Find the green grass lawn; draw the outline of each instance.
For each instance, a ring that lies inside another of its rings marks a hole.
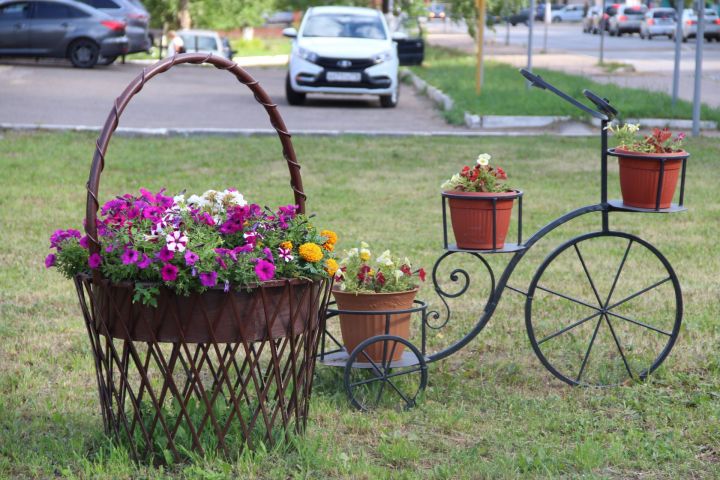
[[[0,204],[0,416],[0,478],[408,478],[469,478],[717,478],[720,459],[720,306],[718,295],[720,212],[718,146],[716,139],[689,140],[688,213],[672,215],[612,214],[610,227],[634,233],[655,244],[675,267],[684,289],[685,319],[678,342],[668,359],[648,382],[607,389],[571,388],[554,379],[535,358],[524,332],[524,296],[507,291],[487,328],[462,351],[429,367],[429,385],[418,407],[406,413],[389,409],[366,415],[352,410],[344,396],[339,371],[318,366],[307,432],[290,447],[246,452],[229,462],[212,456],[186,464],[159,468],[133,465],[126,450],[115,446],[104,436],[89,345],[72,284],[42,264],[54,228],[80,227],[85,203],[85,186],[95,138],[88,134],[4,134],[0,141],[0,165],[5,176]],[[377,249],[390,248],[407,255],[429,270],[442,251],[439,184],[480,152],[490,152],[510,176],[511,183],[525,191],[524,230],[530,233],[564,212],[598,201],[597,139],[544,138],[299,138],[295,140],[310,210],[318,215],[317,223],[340,233],[340,250],[362,239]],[[117,138],[111,144],[101,184],[101,200],[140,188],[195,191],[235,186],[250,199],[269,206],[292,200],[279,142],[274,137],[173,139]],[[566,225],[547,237],[522,260],[510,283],[526,289],[541,258],[567,238],[600,227],[595,213]],[[440,334],[431,334],[430,349],[442,348],[472,325],[483,305],[481,294],[468,294],[454,303],[452,324]],[[618,196],[617,165],[610,163],[610,197]],[[439,303],[429,284],[419,294],[437,309]],[[496,255],[488,258],[498,276],[508,257]],[[611,256],[596,247],[587,252]],[[487,278],[475,277],[481,290]],[[474,269],[477,263],[470,260],[462,265]],[[644,277],[639,268],[630,277]],[[606,265],[615,269],[617,256]]]
[[[578,117],[585,114],[553,95],[534,88],[529,90],[522,88],[525,81],[516,68],[502,63],[490,61],[486,62],[483,92],[481,96],[475,94],[475,57],[452,49],[431,47],[426,50],[426,59],[422,67],[412,67],[412,71],[434,86],[448,94],[455,102],[454,108],[444,113],[451,123],[463,124],[463,111],[481,115],[567,115]],[[588,89],[610,100],[621,113],[622,118],[692,118],[692,104],[686,101],[679,101],[674,110],[671,105],[671,97],[667,94],[597,83],[583,77],[544,69],[534,69],[534,73],[538,74],[561,90],[582,101],[589,103],[582,94],[583,89]],[[720,109],[703,106],[701,115],[703,120],[720,121]]]

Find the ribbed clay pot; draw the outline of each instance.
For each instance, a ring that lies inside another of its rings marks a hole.
[[[457,246],[463,249],[473,249],[486,250],[503,248],[509,227],[514,200],[518,196],[517,192],[504,192],[496,193],[451,191],[452,197],[448,197],[453,232],[455,237]],[[496,199],[496,216],[495,245],[493,245],[493,199]],[[458,195],[465,198],[452,198]]]
[[[356,311],[394,311],[411,309],[418,290],[414,289],[409,291],[385,293],[350,293],[334,289],[333,294],[339,310]],[[349,355],[362,341],[372,337],[385,334],[386,314],[340,314],[340,321],[342,340]],[[410,332],[410,323],[411,313],[390,314],[389,334],[408,339]],[[382,342],[377,342],[365,350],[374,362],[379,362],[383,361]],[[404,350],[404,346],[398,342],[392,360],[396,361],[400,359]],[[357,359],[363,363],[368,360],[361,356]]]
[[[619,171],[621,191],[624,205],[649,209],[656,209],[658,188],[662,189],[658,209],[670,208],[675,191],[679,174],[682,166],[682,158],[688,156],[686,151],[663,154],[650,154],[634,152],[616,148],[615,153],[619,158]],[[665,158],[662,185],[659,185],[662,160]],[[624,153],[632,155],[632,157],[621,155]]]

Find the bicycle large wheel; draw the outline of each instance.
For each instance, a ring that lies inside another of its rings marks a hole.
[[[643,380],[664,361],[676,341],[682,321],[682,296],[678,278],[666,258],[651,244],[631,234],[608,231],[590,233],[575,238],[560,246],[543,261],[531,282],[526,303],[526,326],[531,345],[543,365],[556,377],[571,385],[605,386],[622,384],[630,380]]]

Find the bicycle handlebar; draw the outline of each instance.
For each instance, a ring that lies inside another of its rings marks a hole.
[[[599,111],[594,110],[576,100],[558,89],[546,81],[540,76],[533,73],[525,69],[520,69],[520,73],[530,82],[532,86],[545,90],[549,90],[577,108],[585,112],[598,119],[608,121],[615,117],[619,112],[610,105],[608,100],[601,97],[588,90],[583,90],[583,94],[598,107]]]

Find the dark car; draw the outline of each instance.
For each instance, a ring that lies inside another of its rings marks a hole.
[[[513,26],[520,24],[528,24],[530,17],[530,9],[524,9],[507,17],[506,20]]]
[[[149,28],[150,16],[148,12],[139,0],[75,0],[99,10],[113,17],[126,23],[126,32],[129,42],[129,49],[128,53],[145,52],[149,51],[152,46],[152,42],[149,33]],[[115,60],[108,58],[106,63],[111,63]]]
[[[392,37],[397,46],[398,58],[401,66],[412,65],[421,65],[424,59],[424,53],[425,47],[422,28],[420,23],[417,18],[411,17],[401,16],[401,18],[388,19],[388,24],[392,33]]]
[[[71,0],[38,0],[0,1],[0,56],[50,57],[57,58],[68,58],[75,67],[90,68],[97,64],[100,56],[113,57],[127,53],[128,49],[128,39],[125,34],[126,23],[117,20],[102,12]]]
[[[431,4],[427,9],[427,16],[428,20],[438,19],[444,21],[447,15],[445,5],[441,4]]]

